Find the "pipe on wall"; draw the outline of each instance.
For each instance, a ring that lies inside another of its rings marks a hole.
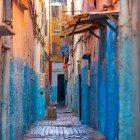
[[[4,68],[3,77],[3,86],[2,90],[3,88],[2,97],[2,118],[1,116],[2,121],[1,124],[2,122],[1,131],[1,140],[8,140],[8,104],[9,88],[9,75],[10,59],[10,50],[8,49],[6,49],[4,55],[4,63],[3,70]]]
[[[3,68],[3,77],[2,94],[2,109],[1,126],[1,140],[7,140],[9,139],[8,124],[8,108],[9,104],[8,103],[9,99],[8,101],[9,93],[9,82],[10,72],[9,74],[10,70],[10,49],[8,48],[6,48],[4,52],[3,65],[4,63]],[[7,23],[11,22],[11,0],[5,0],[4,2],[5,8],[4,6],[5,10],[5,16],[4,18]],[[4,39],[4,44],[2,45],[6,44],[6,46],[11,46],[11,38],[10,36],[6,36]]]
[[[140,2],[139,0],[131,0],[131,4],[132,26],[132,40],[133,46],[132,44],[133,49],[132,50],[133,58],[132,62],[133,66],[132,72],[133,78],[133,111],[134,117],[133,116],[134,131],[134,139],[136,140],[140,140],[140,85],[140,60],[140,42],[140,17],[139,12],[140,14],[140,10],[139,6]]]
[[[5,22],[11,22],[11,0],[6,0],[4,1],[5,9],[5,19],[4,17]]]
[[[2,39],[0,36],[0,98],[2,95],[2,77],[1,79],[2,75],[2,56],[1,58],[2,54]],[[2,3],[5,1],[1,0],[0,3],[0,25],[2,23],[3,19],[3,8],[4,4]],[[0,133],[1,131],[1,121],[3,120],[0,120]],[[1,109],[1,105],[0,108],[0,118],[1,116],[1,112],[2,114]],[[0,100],[0,106],[1,104],[1,98]]]

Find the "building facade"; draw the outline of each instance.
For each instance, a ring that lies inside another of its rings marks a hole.
[[[1,61],[0,65],[3,72],[1,80],[2,86],[0,89],[2,89],[1,93],[2,97],[1,100],[2,105],[1,112],[1,139],[9,139],[13,140],[16,139],[20,139],[20,136],[25,133],[31,124],[40,118],[45,117],[46,105],[45,95],[46,93],[46,85],[45,81],[46,77],[45,70],[46,56],[45,58],[46,42],[45,30],[46,24],[46,19],[44,10],[45,6],[45,1],[39,0],[34,1],[30,0],[29,1],[21,0],[20,1],[16,0],[11,1],[7,0],[3,0],[1,4],[0,11],[1,9],[1,27],[3,23],[6,28],[4,34],[1,30],[0,35],[1,39],[1,43],[0,47],[3,48],[1,54]]]
[[[74,38],[70,46],[69,59],[67,71],[68,75],[67,94],[67,105],[78,114],[82,124],[89,125],[95,129],[103,133],[107,140],[122,139],[139,139],[138,134],[139,129],[139,125],[134,124],[135,117],[139,117],[139,91],[137,87],[139,83],[138,73],[138,57],[136,44],[137,40],[133,35],[135,31],[137,22],[138,23],[138,16],[131,17],[131,14],[137,15],[135,10],[133,8],[134,4],[128,1],[122,2],[112,0],[104,1],[106,0],[99,1],[93,0],[82,0],[81,2],[77,1],[67,1],[68,9],[73,10],[72,5],[74,5],[74,9],[73,13],[67,13],[70,15],[74,13],[74,15],[67,19],[63,32],[63,36],[70,36]],[[135,107],[136,111],[135,113],[132,113]],[[137,95],[137,104],[133,102],[136,100]],[[77,5],[77,3],[81,3],[81,6]],[[77,11],[81,11],[80,15]],[[136,20],[131,20],[131,18]],[[120,37],[117,39],[118,35]],[[119,12],[121,8],[121,12]],[[135,43],[133,42],[135,39]]]

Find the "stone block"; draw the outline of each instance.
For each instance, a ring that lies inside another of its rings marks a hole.
[[[101,135],[96,135],[94,136],[93,136],[89,139],[92,140],[105,140],[105,136]]]
[[[48,106],[47,109],[47,118],[48,120],[52,120],[57,118],[57,114],[56,107],[54,107]]]

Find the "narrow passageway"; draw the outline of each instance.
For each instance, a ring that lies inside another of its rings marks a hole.
[[[38,139],[43,140],[66,140],[64,139],[71,140],[84,140],[93,139],[96,137],[102,137],[102,136],[99,132],[95,131],[91,128],[87,126],[81,124],[75,114],[71,112],[72,111],[65,107],[57,107],[57,119],[55,120],[43,120],[39,121],[34,124],[33,124],[28,133],[25,137],[26,140],[34,140]]]

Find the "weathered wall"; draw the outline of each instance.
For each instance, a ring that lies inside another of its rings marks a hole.
[[[0,51],[0,105],[1,103],[2,99],[1,101],[2,95],[2,52]],[[1,47],[2,49],[2,41],[0,36],[0,50],[2,50]],[[0,132],[1,130],[1,119],[0,121]],[[1,105],[0,107],[0,117],[1,115]]]
[[[26,132],[31,123],[36,121],[37,119],[45,116],[45,95],[46,89],[39,86],[39,76],[41,69],[41,63],[40,65],[41,58],[39,57],[39,60],[34,59],[35,56],[39,56],[40,56],[41,52],[40,51],[40,46],[38,52],[35,52],[35,42],[32,23],[29,11],[24,11],[24,10],[17,1],[13,1],[13,6],[12,4],[13,12],[13,30],[14,30],[16,34],[13,38],[13,46],[11,50],[10,65],[10,78],[9,85],[10,83],[9,105],[9,136],[11,140],[18,139],[17,136],[18,137]],[[37,63],[39,64],[37,65],[33,65]],[[39,46],[38,44],[37,47]],[[36,61],[35,63],[33,62]]]
[[[111,22],[113,21],[108,21],[116,31],[114,31],[110,28],[108,26],[107,31],[106,38],[107,36],[106,43],[106,79],[106,133],[105,131],[106,139],[109,140],[116,139],[118,136],[118,122],[119,104],[118,86],[118,76],[117,59],[117,31],[115,23]]]
[[[16,34],[13,38],[13,47],[11,51],[10,66],[10,79],[9,84],[10,84],[9,105],[9,136],[11,140],[16,138],[27,131],[27,129],[31,123],[35,121],[36,117],[35,104],[35,98],[32,89],[34,87],[31,86],[32,80],[32,76],[33,72],[32,67],[32,53],[33,53],[32,49],[34,45],[33,40],[32,23],[28,19],[27,20],[24,14],[24,10],[18,5],[16,1],[13,1],[13,30],[14,30]],[[27,21],[25,24],[25,18]],[[26,33],[27,30],[27,35]]]
[[[133,126],[132,122],[133,118],[132,107],[132,98],[133,100],[132,87],[133,83],[132,78],[132,49],[131,30],[131,22],[128,7],[128,1],[121,1],[121,8],[120,12],[119,23],[120,25],[124,25],[123,28],[120,28],[119,33],[120,33],[119,36],[119,139],[127,139],[129,140],[134,138],[132,138],[133,134]],[[124,17],[128,17],[126,18],[124,20]],[[125,129],[126,128],[128,129]]]
[[[139,39],[140,33],[139,35],[140,30],[139,17],[139,10],[140,10],[138,5],[140,1],[134,0],[136,1],[121,1],[121,8],[119,21],[120,25],[125,25],[120,29],[119,40],[119,60],[120,64],[119,71],[119,76],[120,74],[119,80],[121,85],[119,88],[120,105],[119,122],[119,139],[133,139],[137,140],[140,139],[140,118],[140,102],[139,79],[139,70],[140,66],[139,55],[139,45],[140,41]],[[128,17],[126,18],[124,20],[124,17]],[[128,128],[126,129],[123,128]]]
[[[136,140],[140,139],[140,118],[139,120],[140,116],[140,85],[139,87],[140,83],[140,60],[139,62],[140,58],[140,38],[139,40],[140,36],[140,10],[139,6],[140,2],[139,0],[136,0],[131,2],[132,6],[132,35],[133,41],[132,39],[133,43],[133,52],[132,57],[133,55],[133,64],[132,68],[133,66],[132,72],[133,70],[133,96],[134,94],[133,99],[134,99],[133,102],[133,110],[135,110],[134,113],[134,121],[133,119],[134,129],[132,129],[137,131],[134,131],[134,137]],[[136,32],[136,37],[135,35]]]
[[[2,92],[2,38],[0,35],[0,104],[1,104]],[[2,0],[0,4],[0,23],[2,23],[3,13],[3,0]],[[1,118],[0,120],[0,131],[1,129]],[[0,106],[0,117],[1,115],[1,105]]]

